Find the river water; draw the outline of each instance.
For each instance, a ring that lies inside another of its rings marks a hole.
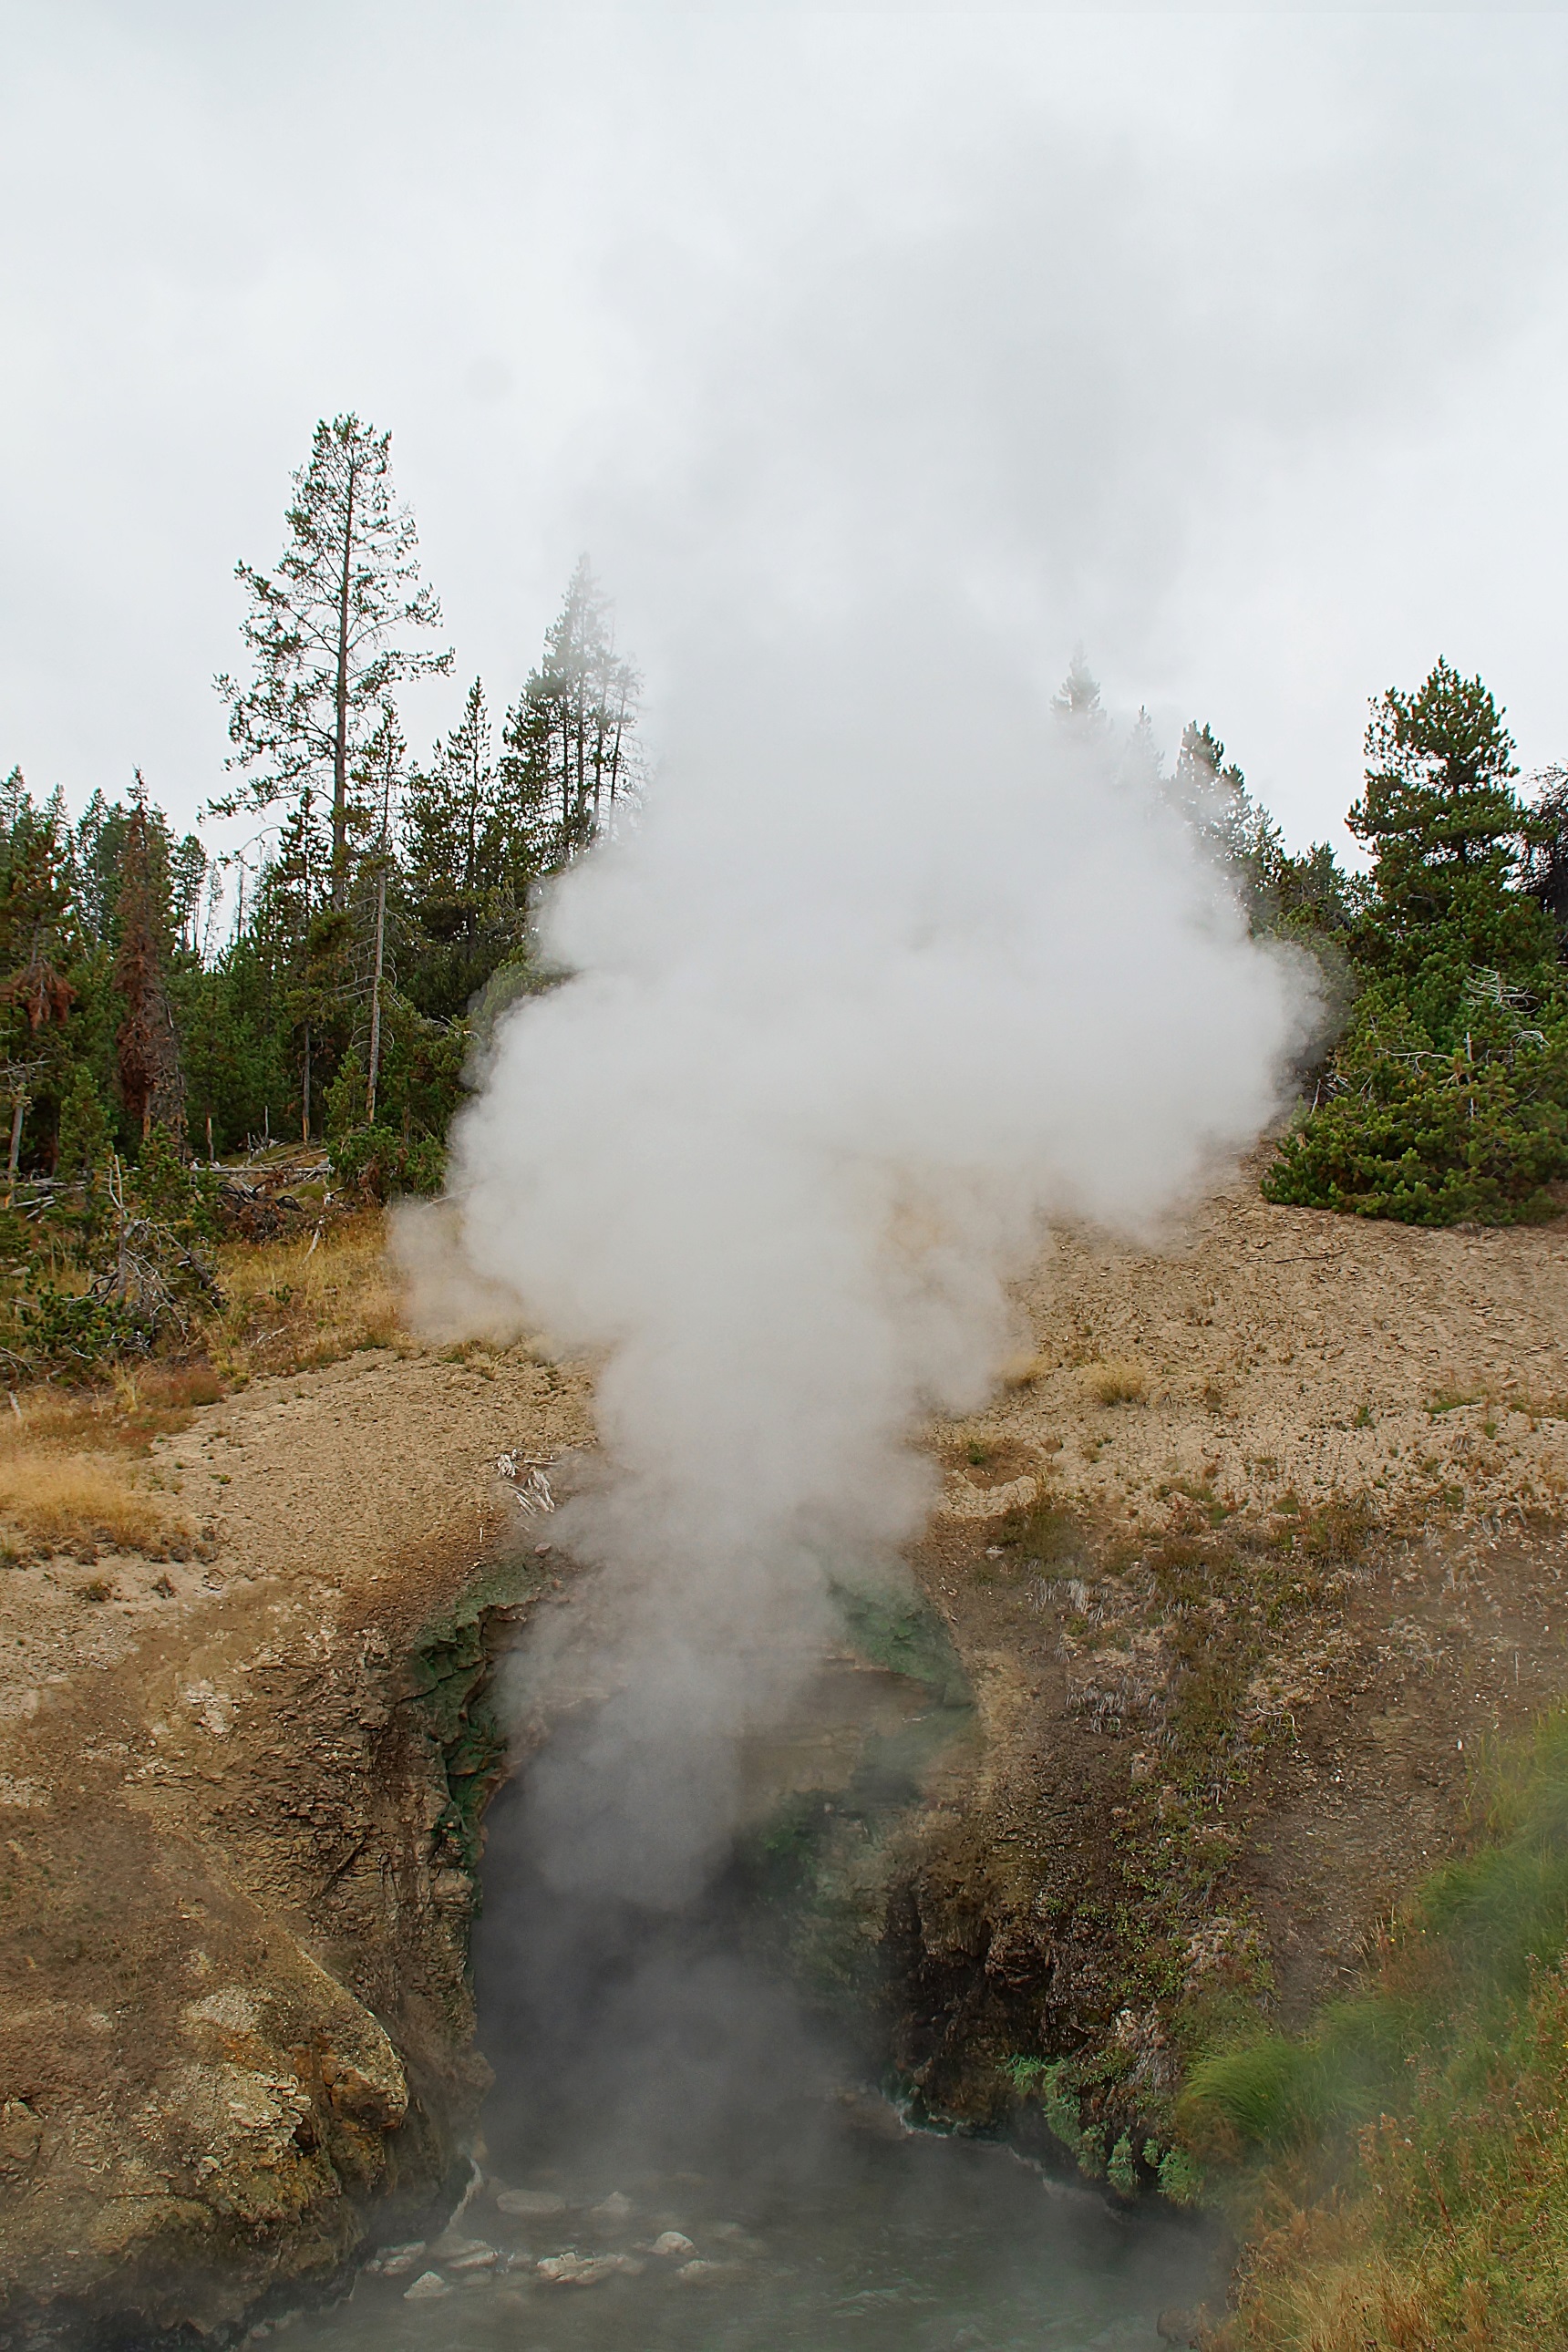
[[[474,1961],[480,2044],[496,2073],[470,2198],[444,2233],[374,2256],[345,2301],[292,2324],[292,2341],[335,2352],[1158,2352],[1160,2312],[1191,2306],[1214,2290],[1214,2254],[1201,2230],[1156,2205],[1120,2210],[1088,2187],[1049,2180],[1002,2144],[908,2129],[875,2084],[875,2051],[801,1995],[758,1917],[777,1911],[776,1894],[740,1864],[682,1909],[650,1911],[621,1899],[564,1888],[540,1847],[524,1774],[491,1805]],[[929,1687],[843,1665],[821,1678],[789,1741],[773,1746],[761,1769],[765,1806],[818,1804],[838,1840],[875,1839],[877,1819],[905,1801],[946,1721]]]

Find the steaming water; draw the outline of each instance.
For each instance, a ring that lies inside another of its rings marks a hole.
[[[693,2284],[673,2262],[648,2258],[642,2272],[586,2288],[533,2284],[525,2272],[446,2272],[453,2290],[441,2300],[405,2302],[405,2279],[362,2278],[347,2305],[298,2333],[388,2352],[486,2352],[490,2346],[549,2352],[825,2352],[838,2347],[887,2352],[1157,2352],[1154,2315],[1161,2305],[1196,2298],[1206,2267],[1192,2237],[1168,2223],[1121,2223],[1087,2202],[1060,2200],[1003,2149],[917,2135],[901,2147],[882,2146],[846,2131],[816,2139],[814,2166],[790,2180],[713,2172],[632,2175],[640,2210],[625,2230],[589,2224],[580,2206],[562,2224],[509,2229],[488,2206],[470,2207],[461,2226],[509,2251],[554,2254],[567,2245],[612,2252],[658,2224],[679,2226],[726,2270]],[[534,2177],[580,2200],[603,2193],[607,2176],[546,2165]]]
[[[604,1893],[563,1892],[523,1775],[492,1805],[475,1955],[480,2042],[497,2074],[485,2115],[484,2180],[444,2238],[360,2277],[347,2303],[300,2324],[298,2336],[341,2352],[829,2352],[837,2346],[878,2352],[1155,2352],[1157,2312],[1212,2290],[1212,2253],[1199,2232],[1167,2212],[1118,2213],[1091,2191],[1048,2181],[1002,2145],[909,2131],[868,2085],[867,2054],[809,2012],[779,1967],[779,1885],[743,1842],[732,1867],[682,1911],[653,1910]],[[804,1693],[792,1727],[752,1755],[753,1817],[832,1830],[844,1850],[872,1852],[963,1713],[948,1691],[841,1659]],[[584,2285],[541,2277],[536,2263],[564,2254],[623,2263]],[[497,2195],[520,2193],[553,2210],[509,2212]],[[586,1721],[556,1736],[559,1748],[591,1745]],[[409,2286],[430,2271],[446,2291],[407,2298]],[[691,2242],[670,2254],[647,2251],[668,2231]]]

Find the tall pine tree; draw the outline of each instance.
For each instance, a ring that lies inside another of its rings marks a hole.
[[[584,850],[614,823],[617,804],[634,796],[639,778],[635,740],[640,679],[635,667],[616,652],[610,610],[585,554],[574,568],[562,611],[547,632],[542,661],[530,675],[518,702],[506,715],[501,777],[518,820],[531,835],[535,865],[542,873],[559,869]]]
[[[132,1127],[143,1139],[156,1124],[176,1138],[184,1137],[184,1091],[175,1022],[167,982],[171,942],[166,866],[155,855],[144,785],[138,770],[132,803],[124,830],[117,919],[119,936],[113,979],[125,1010],[116,1035],[116,1074],[120,1095]]]
[[[248,684],[222,674],[214,683],[229,706],[230,768],[251,771],[248,784],[213,804],[219,814],[289,801],[297,827],[307,833],[324,815],[326,882],[331,906],[342,910],[347,900],[353,833],[366,817],[352,793],[354,771],[393,686],[401,679],[449,671],[452,655],[419,646],[415,640],[442,626],[438,600],[420,580],[416,528],[410,512],[394,502],[389,439],[352,414],[317,424],[310,463],[293,477],[295,497],[286,514],[289,540],[274,572],[265,573],[241,562],[236,572],[250,600],[241,632],[255,666]]]

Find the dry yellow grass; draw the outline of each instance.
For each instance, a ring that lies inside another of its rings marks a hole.
[[[1131,1359],[1117,1358],[1105,1360],[1085,1367],[1082,1374],[1085,1389],[1093,1400],[1105,1406],[1140,1402],[1146,1396],[1149,1385],[1148,1375],[1143,1366]]]
[[[44,1383],[20,1392],[10,1414],[0,1404],[0,1458],[20,1447],[83,1452],[146,1453],[155,1438],[177,1433],[189,1425],[194,1408],[215,1402],[225,1392],[223,1381],[209,1364],[199,1362],[188,1365],[116,1365],[110,1381],[96,1389],[64,1390]]]
[[[378,1211],[368,1211],[322,1233],[314,1247],[309,1238],[262,1244],[233,1243],[222,1252],[219,1277],[226,1303],[220,1328],[213,1334],[213,1351],[227,1373],[280,1372],[331,1362],[362,1349],[399,1344],[405,1338],[397,1290],[385,1255],[384,1219]]]
[[[23,1444],[11,1445],[0,1458],[0,1517],[35,1548],[67,1549],[109,1546],[162,1559],[184,1549],[191,1533],[183,1523],[170,1521],[157,1496],[134,1485],[110,1463]]]
[[[12,1552],[64,1549],[88,1553],[114,1546],[158,1559],[183,1554],[193,1543],[191,1528],[170,1514],[156,1492],[126,1475],[124,1460],[188,1425],[194,1412],[254,1374],[288,1372],[334,1361],[363,1348],[399,1343],[405,1338],[396,1293],[384,1254],[381,1214],[371,1211],[324,1233],[312,1249],[310,1238],[262,1244],[237,1243],[224,1250],[220,1273],[226,1307],[201,1335],[212,1361],[119,1366],[99,1388],[68,1390],[45,1383],[0,1401],[0,1544],[8,1532]]]

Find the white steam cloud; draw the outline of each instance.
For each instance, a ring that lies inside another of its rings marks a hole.
[[[595,1351],[605,1477],[570,1508],[571,1546],[610,1574],[622,1694],[556,1793],[560,1874],[654,1901],[688,1893],[729,1827],[735,1736],[782,1699],[830,1579],[887,1560],[921,1525],[934,1477],[910,1441],[920,1416],[975,1408],[1013,1338],[1006,1286],[1054,1217],[1146,1233],[1258,1134],[1312,1013],[1299,970],[1248,940],[1241,917],[1140,763],[1106,731],[1079,731],[961,614],[888,617],[870,628],[790,629],[687,678],[643,821],[563,882],[545,919],[548,947],[574,976],[507,1018],[483,1091],[458,1129],[447,1210],[404,1227],[404,1253],[426,1317],[548,1333],[560,1348]]]

